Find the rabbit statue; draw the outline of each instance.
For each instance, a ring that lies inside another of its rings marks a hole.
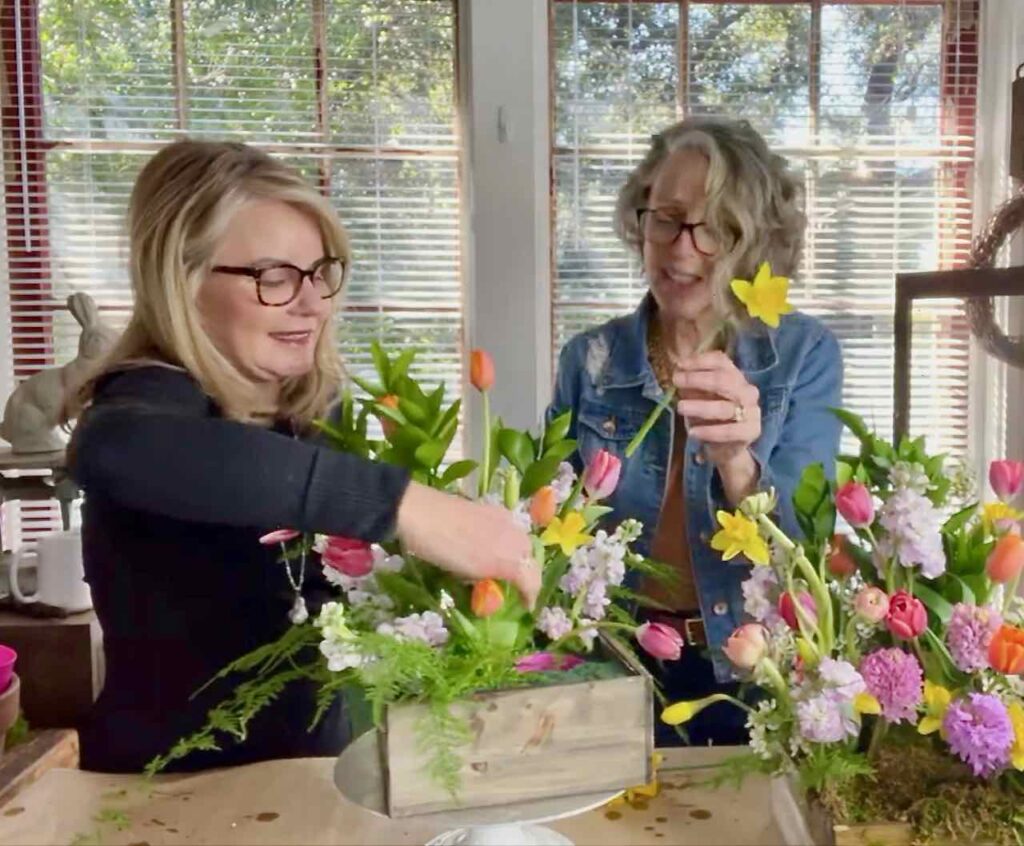
[[[0,436],[11,444],[14,453],[35,453],[62,450],[65,444],[58,427],[61,421],[65,398],[79,387],[117,339],[119,333],[101,320],[98,308],[90,295],[83,293],[75,293],[68,297],[67,304],[69,310],[82,328],[79,340],[77,356],[65,365],[44,369],[22,382],[8,399],[0,426]]]

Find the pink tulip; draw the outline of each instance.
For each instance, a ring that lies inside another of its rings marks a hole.
[[[283,528],[269,532],[259,538],[259,543],[263,545],[275,545],[287,542],[301,535],[298,530]]]
[[[896,637],[909,640],[917,637],[927,628],[927,614],[922,602],[904,590],[897,590],[889,600],[889,607],[886,619],[887,628]]]
[[[621,460],[602,448],[595,453],[584,470],[583,483],[591,499],[598,500],[608,497],[616,488],[619,480],[621,469]]]
[[[637,628],[635,634],[636,640],[647,653],[656,658],[664,660],[676,660],[680,658],[684,642],[680,633],[673,628],[661,623],[644,623]]]
[[[766,631],[762,625],[754,623],[749,623],[740,626],[731,634],[723,648],[725,654],[733,664],[742,669],[753,669],[761,661],[767,650]]]
[[[568,671],[583,663],[583,659],[575,655],[559,655],[548,652],[536,652],[524,656],[518,659],[515,664],[515,670],[520,673],[559,671]]]
[[[865,528],[870,526],[874,519],[874,503],[870,492],[866,486],[858,482],[850,481],[840,487],[836,493],[835,500],[836,508],[845,520],[854,528]]]
[[[790,592],[786,591],[779,596],[777,611],[789,627],[795,631],[799,631],[799,622],[793,597]],[[798,597],[807,615],[812,622],[817,622],[817,611],[814,599],[807,591],[800,591]]]
[[[872,623],[878,623],[885,619],[889,610],[889,597],[881,588],[870,586],[862,589],[857,595],[854,601],[855,612],[863,619]]]
[[[990,485],[997,496],[1004,501],[1010,501],[1019,493],[1024,483],[1024,462],[1008,460],[995,460],[990,463],[989,472]]]
[[[373,569],[373,556],[369,543],[359,540],[346,538],[338,536],[329,536],[325,547],[321,555],[321,559],[324,564],[345,575],[354,578],[358,578],[368,575]]]

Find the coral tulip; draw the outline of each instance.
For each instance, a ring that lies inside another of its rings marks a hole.
[[[473,349],[470,355],[470,381],[474,388],[482,392],[486,392],[493,386],[495,379],[495,370],[493,360],[488,352],[482,349]]]
[[[531,498],[529,506],[529,514],[533,524],[540,527],[546,527],[554,517],[557,511],[556,492],[552,486],[546,485],[537,490]]]
[[[473,613],[478,617],[484,618],[491,616],[499,611],[504,603],[504,594],[500,585],[493,579],[484,579],[475,583],[471,595],[470,606]]]
[[[1024,672],[1024,630],[1015,626],[1002,625],[996,632],[990,643],[988,652],[989,662],[993,669],[1009,675],[1017,675]]]
[[[904,590],[897,590],[890,599],[886,622],[887,627],[894,636],[904,639],[913,639],[919,636],[927,627],[927,614],[922,602]]]
[[[870,492],[866,486],[858,482],[850,481],[840,487],[835,496],[836,508],[845,520],[854,528],[865,528],[871,525],[874,519],[874,503]]]
[[[384,415],[378,414],[377,416],[381,423],[382,430],[386,438],[390,438],[397,426],[396,422],[390,418]],[[397,410],[399,405],[398,397],[392,394],[388,394],[377,398],[376,401],[381,405]]]
[[[742,669],[753,669],[761,661],[767,650],[766,631],[762,625],[754,623],[748,623],[737,628],[729,637],[723,648],[725,654],[733,664]]]
[[[857,595],[854,601],[854,609],[861,618],[872,623],[878,623],[887,617],[889,609],[889,597],[882,589],[874,586],[869,586],[862,589]]]
[[[666,660],[676,660],[680,658],[684,642],[678,631],[662,623],[644,623],[637,628],[635,634],[637,641],[646,652],[656,658]]]
[[[1010,583],[1017,579],[1024,564],[1024,539],[1014,533],[1010,533],[1001,537],[990,552],[987,560],[986,569],[989,578],[998,583]]]
[[[827,565],[830,573],[837,578],[846,578],[854,574],[857,570],[857,564],[850,551],[850,539],[845,535],[837,534],[833,536],[827,561]]]

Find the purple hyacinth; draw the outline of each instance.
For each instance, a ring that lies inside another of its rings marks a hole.
[[[923,696],[923,674],[921,666],[916,657],[898,648],[893,647],[876,650],[863,658],[859,668],[869,691],[880,703],[883,717],[890,722],[914,721],[917,707]]]
[[[946,638],[950,653],[957,667],[964,672],[974,672],[989,667],[988,648],[993,636],[1002,623],[1001,615],[994,609],[959,603],[955,606],[947,629]]]
[[[990,694],[971,693],[967,699],[960,699],[952,703],[947,710],[943,722],[944,734],[953,752],[970,765],[976,777],[988,777],[1005,768],[1009,761],[1011,748],[1014,741],[1014,730],[1005,705],[998,697]]]

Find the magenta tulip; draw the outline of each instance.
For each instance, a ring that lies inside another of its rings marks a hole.
[[[990,485],[997,496],[1004,501],[1010,501],[1019,493],[1024,483],[1024,462],[1008,460],[995,460],[990,463],[989,472]]]
[[[635,634],[637,641],[644,650],[653,657],[664,660],[676,660],[680,658],[684,642],[679,632],[667,625],[660,623],[644,623],[637,628]]]
[[[330,536],[321,555],[322,562],[333,569],[349,577],[358,578],[368,575],[373,569],[373,557],[370,544],[360,540],[346,538],[338,536]]]
[[[909,640],[917,637],[927,628],[927,614],[922,602],[904,590],[898,590],[891,596],[886,620],[887,629],[896,637]]]
[[[520,673],[562,671],[568,671],[583,663],[583,659],[578,656],[569,654],[561,655],[541,651],[523,656],[517,660],[514,666],[516,671]]]
[[[874,503],[870,492],[866,486],[858,482],[850,481],[841,486],[836,493],[835,500],[836,508],[845,520],[854,528],[865,528],[870,526],[874,519]]]
[[[606,450],[601,449],[594,454],[584,470],[583,484],[591,499],[598,500],[608,497],[617,487],[621,471],[621,460]]]
[[[779,596],[777,611],[789,627],[795,631],[799,631],[799,622],[793,595],[787,591]],[[807,591],[800,591],[799,599],[808,617],[812,622],[817,623],[817,611],[814,599]]]

